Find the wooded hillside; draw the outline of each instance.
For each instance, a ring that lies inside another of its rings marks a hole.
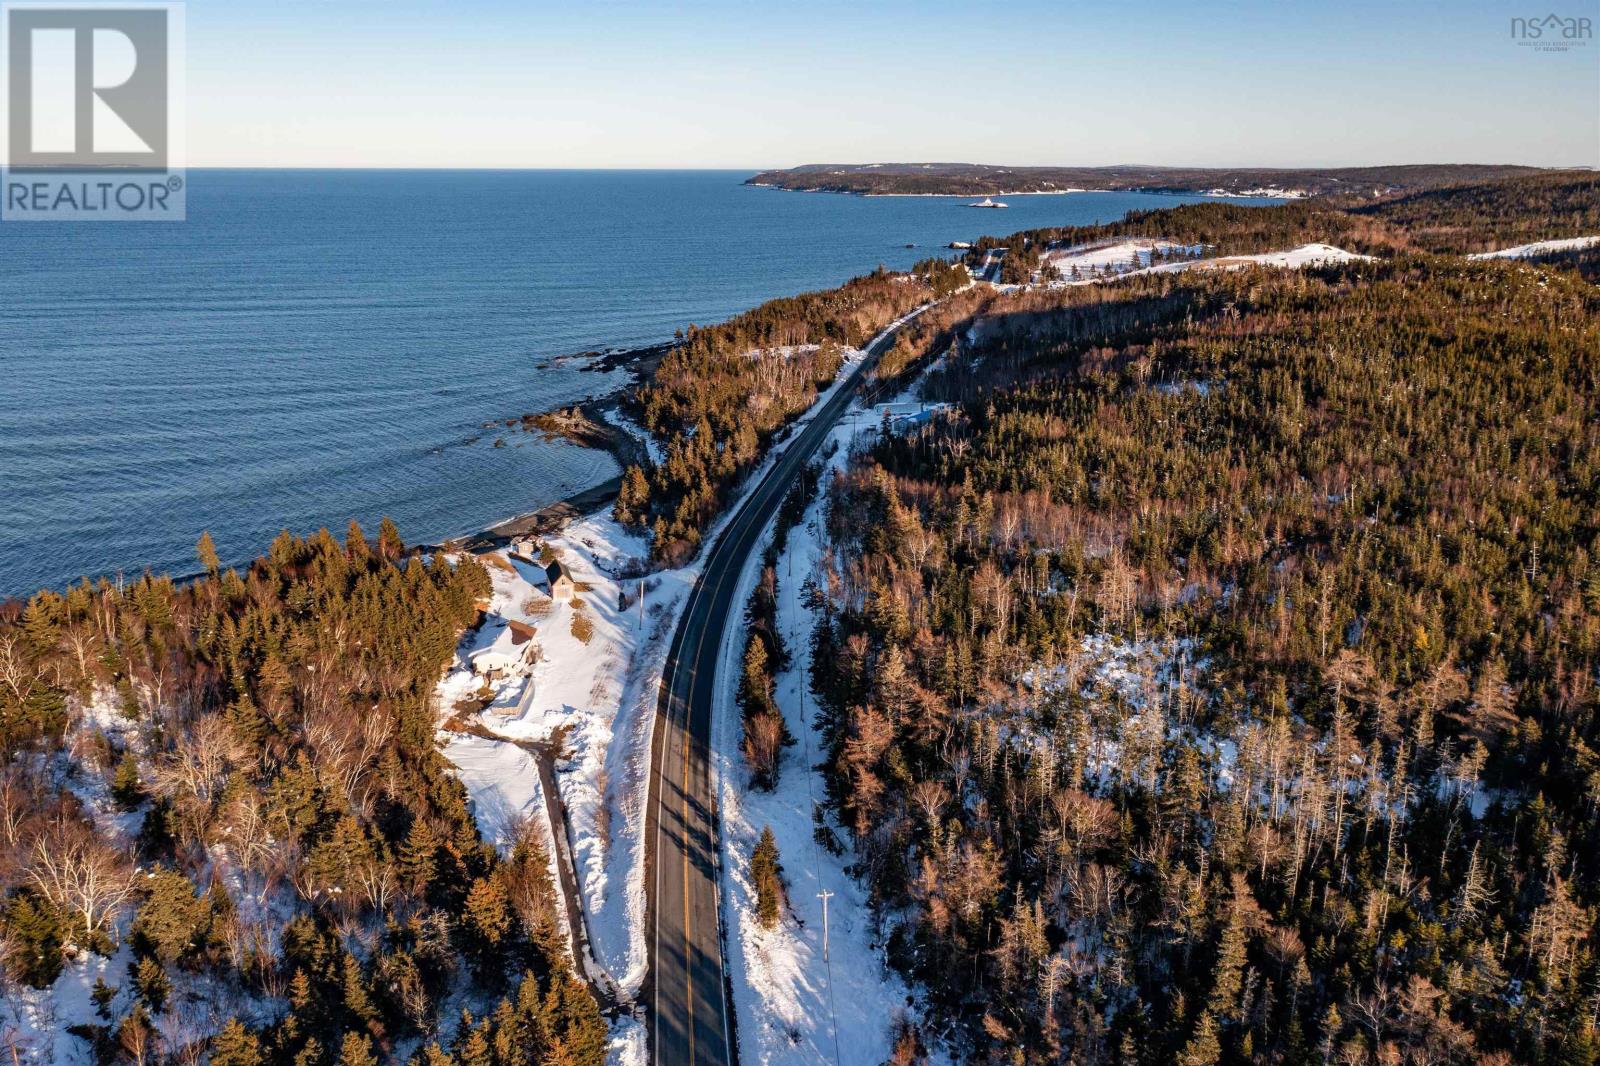
[[[884,913],[897,924],[890,955],[924,987],[932,1017],[954,1021],[973,1062],[1596,1062],[1595,938],[1600,907],[1600,698],[1600,422],[1600,293],[1576,277],[1509,263],[1404,257],[1331,269],[1153,276],[1016,298],[1030,329],[977,347],[930,382],[928,395],[958,404],[943,422],[881,443],[832,488],[831,529],[836,556],[816,637],[814,688],[824,709],[832,803]]]

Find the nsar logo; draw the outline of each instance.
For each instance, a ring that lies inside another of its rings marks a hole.
[[[1593,35],[1593,24],[1591,18],[1579,16],[1564,16],[1553,13],[1540,17],[1513,17],[1510,21],[1510,36],[1518,45],[1541,51],[1552,51],[1561,52],[1586,45]]]

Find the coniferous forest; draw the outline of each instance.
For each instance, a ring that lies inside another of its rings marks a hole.
[[[972,1061],[1003,1063],[1593,1063],[1600,1060],[1600,865],[1600,409],[1600,292],[1569,262],[1480,261],[1410,252],[1448,224],[1462,249],[1539,234],[1551,197],[1591,216],[1594,179],[1449,193],[1347,222],[1387,258],[1305,270],[1193,271],[988,298],[949,335],[969,339],[974,321],[1023,323],[967,342],[926,381],[925,397],[953,404],[936,422],[862,450],[828,489],[833,565],[820,577],[813,667],[833,810],[890,931],[890,958],[928,997],[927,1022]],[[1300,205],[1253,214],[1208,205],[1107,227],[1112,233],[1194,238],[1239,220],[1241,241],[1333,211]],[[919,1040],[906,1038],[900,1061],[917,1061]]]
[[[208,536],[197,547],[208,575],[182,587],[148,576],[126,585],[82,584],[9,606],[0,624],[0,729],[7,761],[0,771],[0,878],[7,890],[0,921],[7,978],[41,989],[55,982],[68,951],[128,959],[125,971],[107,970],[92,989],[97,1021],[74,1030],[104,1062],[210,1061],[218,1066],[369,1064],[408,1048],[425,1064],[602,1063],[607,1031],[589,989],[572,974],[540,836],[529,831],[506,857],[480,839],[460,784],[435,746],[434,687],[490,586],[478,562],[410,555],[387,520],[374,543],[353,523],[342,544],[324,531],[306,540],[283,533],[248,571],[223,570]],[[462,988],[498,1005],[486,1017],[451,1016],[446,1047],[435,1038]],[[263,1025],[261,1003],[287,1002],[287,1012]]]
[[[1260,209],[1211,203],[977,241],[968,255],[769,303],[715,327],[689,328],[623,406],[656,443],[658,460],[626,470],[613,517],[649,537],[655,566],[688,562],[756,466],[876,333],[919,308],[871,373],[875,396],[916,384],[937,415],[863,436],[833,474],[809,467],[783,506],[744,613],[733,699],[754,788],[817,770],[827,791],[818,827],[868,889],[889,964],[909,980],[917,1011],[897,1020],[896,1066],[924,1061],[931,1046],[960,1063],[1215,1066],[1600,1064],[1600,249],[1570,248],[1517,260],[1464,257],[1525,241],[1600,234],[1600,179],[1544,174],[1352,203],[1325,199]],[[485,842],[437,741],[439,679],[490,597],[490,575],[470,554],[411,550],[387,520],[376,536],[284,533],[247,569],[224,568],[208,535],[196,545],[202,577],[88,582],[0,605],[0,951],[6,989],[52,987],[70,960],[98,959],[91,1021],[73,1029],[100,1063],[316,1066],[598,1066],[608,1033],[593,990],[573,968],[543,835],[529,826],[505,849]],[[1210,258],[1327,242],[1372,258],[1293,269],[1147,271],[1074,286],[1039,276],[1045,250],[1132,237],[1174,242]],[[827,562],[811,579],[810,689],[826,749],[802,766],[774,681],[807,650],[779,636],[778,557],[822,492]],[[750,859],[763,927],[789,921],[779,846],[769,830]],[[968,274],[1003,250],[999,287]]]

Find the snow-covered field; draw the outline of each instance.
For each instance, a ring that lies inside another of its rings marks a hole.
[[[1517,258],[1528,258],[1556,252],[1581,250],[1592,247],[1600,246],[1600,235],[1563,239],[1539,241],[1489,252],[1471,254],[1466,257],[1472,259]]]
[[[468,793],[474,814],[484,838],[506,854],[516,843],[519,825],[528,819],[545,829],[547,853],[554,857],[554,840],[549,838],[542,788],[532,754],[510,741],[499,741],[469,734],[452,734],[442,752],[452,762]]]
[[[1259,266],[1293,269],[1357,261],[1369,261],[1373,258],[1324,243],[1310,243],[1291,249],[1255,254],[1199,258],[1206,246],[1181,244],[1163,239],[1130,238],[1123,240],[1092,243],[1047,251],[1041,260],[1055,267],[1059,277],[1048,284],[1055,286],[1094,284],[1118,278],[1158,273],[1172,273],[1190,270],[1228,270]],[[1020,286],[1000,285],[1002,291],[1013,290]],[[1162,262],[1156,260],[1161,255],[1177,258]]]
[[[1156,253],[1193,257],[1202,254],[1203,246],[1179,244],[1171,241],[1140,238],[1131,238],[1118,241],[1104,241],[1058,249],[1045,253],[1042,261],[1056,268],[1063,282],[1084,280],[1132,272],[1149,268]]]
[[[1371,261],[1373,257],[1351,252],[1329,244],[1314,242],[1287,250],[1245,255],[1236,255],[1189,262],[1166,264],[1152,269],[1162,272],[1189,269],[1236,269],[1256,265],[1287,268],[1296,268],[1359,261]]]

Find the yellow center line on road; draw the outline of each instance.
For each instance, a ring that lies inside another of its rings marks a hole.
[[[689,624],[706,595],[711,601],[689,660],[691,665],[681,708],[675,708],[673,690],[678,682],[678,669],[684,660],[683,650],[670,661],[666,686],[668,701],[668,726],[680,725],[682,796],[680,813],[682,825],[683,957],[685,969],[689,1066],[696,1063],[697,1034],[694,1016],[693,918],[689,897],[689,844],[691,808],[690,747],[693,742],[693,709],[710,619],[728,579],[729,559],[748,561],[749,551],[771,519],[756,523],[752,517],[766,505],[773,489],[792,476],[805,457],[800,441],[820,423],[834,423],[851,402],[848,398],[835,410],[841,396],[850,396],[865,380],[865,363],[852,372],[852,376],[795,437],[788,450],[761,477],[720,538],[709,549],[704,570],[691,588],[680,623]],[[670,754],[663,749],[662,773],[657,775],[657,900],[660,896],[662,813],[668,803],[661,791]],[[713,794],[706,810],[706,849],[713,868],[720,869],[720,838],[712,812],[717,805]],[[929,302],[891,326],[866,346],[865,353],[871,357],[899,328],[933,304]],[[657,964],[654,1058],[660,1062],[660,924],[657,920]],[[732,1060],[731,1033],[727,1019],[728,1005],[725,988],[719,988],[719,999],[729,1064]],[[720,941],[722,928],[718,920],[717,959],[723,987],[727,981]],[[706,684],[715,686],[720,661],[720,641],[725,633],[718,629],[719,659],[713,663]],[[714,881],[713,904],[720,916],[720,874]],[[811,444],[812,450],[827,438],[833,428],[830,424]],[[735,589],[744,569],[742,564],[735,573]],[[716,574],[709,586],[705,579]],[[715,691],[710,697],[714,709]]]
[[[696,688],[699,682],[700,666],[706,638],[706,626],[702,627],[691,656],[688,685],[682,709],[682,771],[681,776],[683,856],[682,869],[683,909],[683,957],[685,961],[686,1004],[689,1058],[690,1066],[696,1062],[697,1027],[695,1023],[694,999],[695,981],[693,958],[693,921],[690,903],[690,798],[693,787],[690,776],[690,751],[693,741],[692,717]],[[710,603],[714,607],[722,582],[721,577],[710,591]]]
[[[684,961],[685,959],[687,1021],[689,1056],[691,1066],[695,1061],[696,1028],[694,1022],[694,981],[692,955],[691,914],[689,900],[689,793],[690,701],[686,701],[683,712],[684,728],[682,735],[682,750],[683,754],[680,793],[682,797],[682,835],[685,842],[683,849],[682,866]],[[692,698],[694,676],[691,672],[690,693]]]

